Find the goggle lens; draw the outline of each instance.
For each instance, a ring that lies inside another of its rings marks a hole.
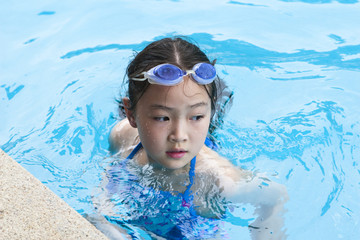
[[[203,79],[207,79],[206,80],[210,79],[214,79],[216,76],[216,70],[213,65],[206,63],[202,63],[195,65],[194,71],[197,76]]]
[[[165,65],[160,65],[155,68],[153,72],[154,75],[159,78],[164,80],[168,80],[172,81],[177,79],[183,76],[184,74],[182,70],[175,66],[170,64],[163,64]]]

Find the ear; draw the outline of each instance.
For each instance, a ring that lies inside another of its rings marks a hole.
[[[124,105],[125,113],[130,125],[134,128],[138,128],[137,127],[135,119],[135,115],[133,110],[130,110],[131,106],[130,99],[126,97],[122,99]]]

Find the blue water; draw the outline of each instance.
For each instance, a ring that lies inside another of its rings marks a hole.
[[[108,163],[107,138],[109,131],[118,118],[115,100],[119,93],[126,66],[135,51],[139,51],[150,42],[163,37],[180,34],[192,37],[212,59],[216,58],[219,72],[236,94],[233,105],[217,135],[222,153],[237,165],[253,171],[266,172],[271,179],[286,186],[290,199],[286,205],[287,211],[284,217],[288,239],[360,239],[360,164],[360,5],[357,0],[279,1],[204,1],[176,0],[128,1],[33,1],[23,2],[0,2],[0,147],[5,151],[81,214],[93,213],[91,196],[100,183],[102,174]],[[231,239],[248,239],[247,228],[226,223]]]

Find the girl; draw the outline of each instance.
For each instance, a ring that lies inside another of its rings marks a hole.
[[[128,87],[128,96],[120,100],[120,107],[127,117],[116,124],[110,134],[110,150],[124,160],[116,163],[107,171],[106,192],[111,201],[103,201],[97,205],[108,221],[125,229],[128,223],[150,231],[154,236],[169,239],[188,239],[225,238],[226,234],[221,228],[221,222],[232,203],[249,203],[256,207],[255,213],[258,217],[254,219],[239,219],[237,223],[244,222],[248,225],[253,239],[281,239],[285,237],[282,228],[282,220],[280,215],[286,198],[286,191],[284,187],[235,166],[216,152],[216,145],[208,138],[209,130],[214,130],[214,125],[221,117],[220,100],[224,100],[224,85],[217,75],[214,65],[215,61],[210,62],[207,56],[195,45],[181,38],[164,38],[150,44],[133,58],[127,69]]]

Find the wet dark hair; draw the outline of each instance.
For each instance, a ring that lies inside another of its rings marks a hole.
[[[202,62],[209,63],[213,65],[217,62],[215,60],[211,62],[204,52],[195,44],[190,42],[190,40],[183,37],[175,37],[173,38],[165,38],[151,43],[135,56],[128,66],[126,72],[127,83],[128,85],[126,93],[130,100],[130,107],[129,109],[134,111],[138,102],[150,84],[148,81],[131,81],[132,78],[139,77],[144,72],[160,64],[169,63],[175,65],[184,70],[192,69],[195,64]],[[231,100],[232,94],[225,90],[226,86],[222,80],[217,76],[216,79],[211,83],[204,86],[211,100],[212,119],[209,130],[210,134],[214,131],[222,119],[225,110],[224,106],[219,108],[218,100],[224,97],[224,93],[227,92],[227,100],[222,103],[226,105]],[[120,98],[119,105],[120,113],[125,117],[125,106]],[[218,116],[214,122],[214,115]]]

